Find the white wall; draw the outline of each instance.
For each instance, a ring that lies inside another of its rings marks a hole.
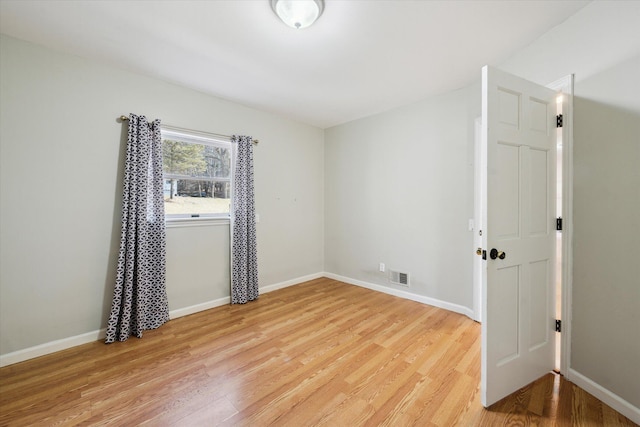
[[[424,296],[469,311],[473,308],[472,292],[473,235],[468,229],[468,219],[473,217],[473,166],[474,120],[480,113],[479,86],[472,86],[418,103],[328,129],[325,133],[325,236],[325,271],[364,283],[408,292],[417,296]],[[378,272],[379,262],[385,263],[387,268],[410,273],[411,285],[408,289],[389,283],[387,274]]]
[[[640,56],[580,82],[575,85],[574,214],[574,233],[573,310],[571,368],[640,408],[640,267],[638,251],[640,244],[640,80]]]
[[[111,301],[119,239],[121,195],[126,126],[116,120],[121,114],[136,113],[180,127],[225,134],[249,134],[261,140],[255,151],[256,204],[260,219],[258,229],[259,275],[261,288],[323,271],[324,152],[322,130],[173,85],[2,36],[0,50],[0,355],[98,330],[104,327]],[[229,296],[228,227],[211,227],[171,228],[167,231],[167,282],[170,310],[178,310]]]

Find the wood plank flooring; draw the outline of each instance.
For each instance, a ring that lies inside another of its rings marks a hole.
[[[582,425],[633,426],[632,422],[558,375],[549,374],[486,410],[480,404],[478,387],[480,376],[480,326],[465,316],[324,278],[265,294],[248,305],[224,306],[171,321],[154,331],[146,331],[143,338],[107,345],[98,341],[0,369],[0,426],[52,425],[245,426],[407,426]]]

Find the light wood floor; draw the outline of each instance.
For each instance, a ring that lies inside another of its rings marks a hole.
[[[552,373],[486,410],[479,403],[480,355],[480,326],[465,316],[327,279],[320,279],[262,295],[258,301],[242,306],[225,306],[170,321],[157,330],[145,332],[145,338],[107,345],[96,342],[0,369],[0,425],[51,425],[252,426],[357,426],[590,425],[635,425],[593,397]]]

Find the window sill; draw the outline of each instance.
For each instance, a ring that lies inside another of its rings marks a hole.
[[[196,227],[199,226],[228,226],[230,223],[230,219],[227,217],[214,218],[208,217],[203,218],[177,218],[165,219],[165,224],[166,228]]]

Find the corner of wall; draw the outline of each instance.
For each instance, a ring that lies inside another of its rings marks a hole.
[[[568,377],[570,381],[587,392],[591,394],[609,406],[634,422],[640,425],[640,408],[636,407],[624,399],[610,391],[586,376],[573,369],[570,369]]]

